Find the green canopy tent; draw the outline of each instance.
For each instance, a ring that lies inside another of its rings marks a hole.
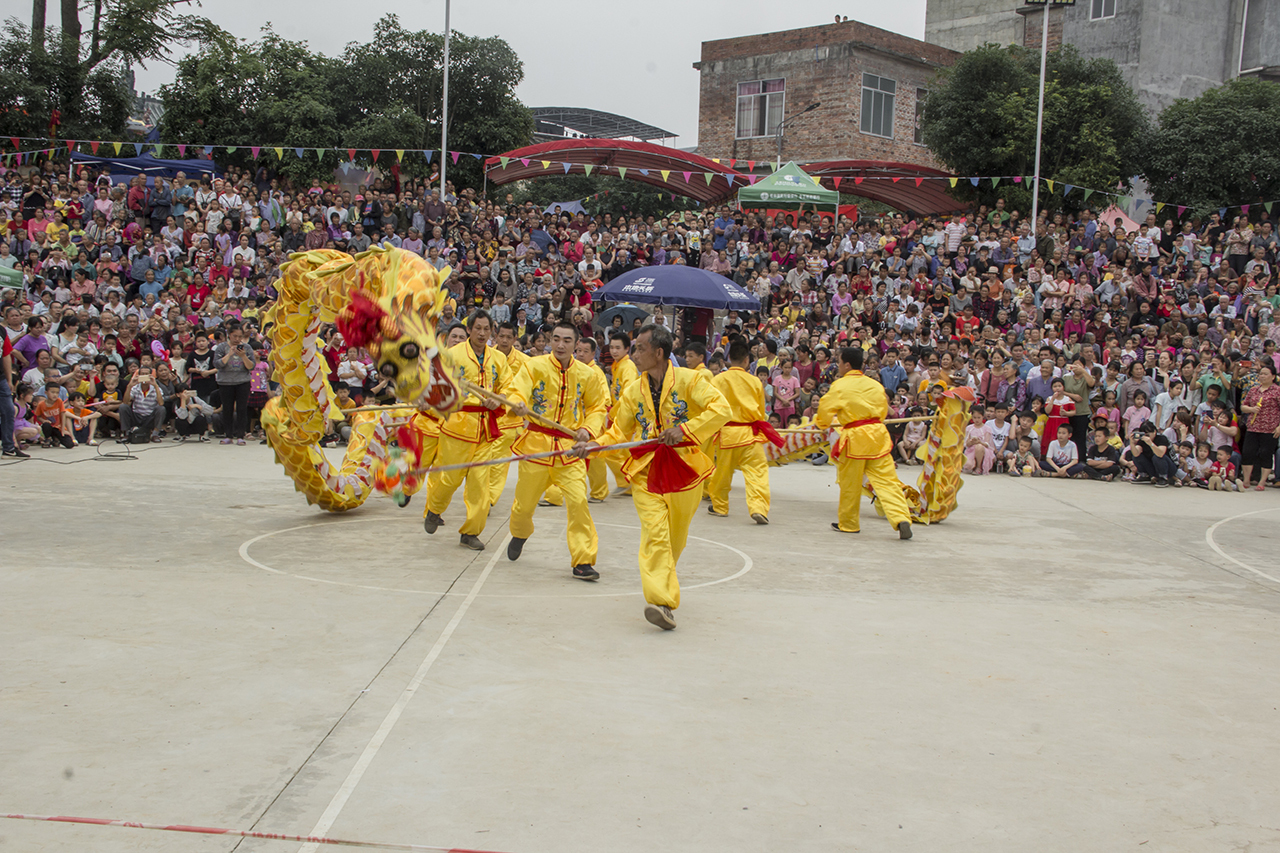
[[[840,196],[838,191],[826,189],[818,184],[813,177],[804,172],[795,162],[789,162],[772,174],[750,186],[743,187],[738,193],[738,205],[745,209],[777,209],[796,210],[804,208],[823,210],[829,207],[838,218]]]

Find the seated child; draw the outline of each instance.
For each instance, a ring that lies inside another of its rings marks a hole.
[[[1018,448],[1010,464],[1008,473],[1012,476],[1045,476],[1039,461],[1039,454],[1033,447],[1031,438],[1026,434],[1018,437]]]

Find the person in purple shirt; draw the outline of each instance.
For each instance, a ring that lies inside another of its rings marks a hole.
[[[13,349],[26,359],[25,363],[28,367],[36,364],[38,353],[42,350],[52,351],[50,345],[44,334],[47,324],[41,316],[31,316],[27,322],[27,333],[13,343]]]

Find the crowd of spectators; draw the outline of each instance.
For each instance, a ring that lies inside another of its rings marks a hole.
[[[24,455],[23,445],[74,446],[112,435],[131,441],[206,439],[216,433],[224,444],[262,438],[256,415],[274,391],[261,323],[290,252],[329,247],[357,254],[380,242],[416,252],[437,268],[450,268],[442,334],[474,308],[485,308],[514,345],[532,354],[547,351],[546,331],[557,318],[569,319],[597,343],[597,360],[609,370],[612,338],[646,320],[674,327],[683,360],[723,370],[724,341],[736,333],[750,338],[772,418],[784,426],[810,418],[835,373],[837,347],[858,345],[866,351],[865,372],[884,383],[894,416],[927,413],[941,392],[958,385],[971,388],[977,401],[965,439],[966,472],[1132,481],[1229,490],[1265,487],[1274,475],[1280,422],[1277,236],[1269,217],[1176,221],[1151,214],[1137,228],[1099,220],[1093,210],[1045,215],[1033,225],[1003,203],[942,217],[896,213],[850,220],[812,212],[771,215],[724,206],[655,216],[566,214],[425,180],[379,178],[359,187],[290,185],[267,172],[230,169],[219,177],[113,180],[89,169],[71,179],[48,164],[39,169],[9,170],[0,180],[0,264],[22,273],[22,288],[2,291],[3,328],[14,381],[0,397],[6,455]],[[758,315],[684,309],[597,327],[593,291],[636,266],[694,264],[731,278],[762,301]],[[388,396],[367,356],[326,328],[323,345],[345,405]],[[909,465],[926,432],[921,425],[895,429],[899,459]]]

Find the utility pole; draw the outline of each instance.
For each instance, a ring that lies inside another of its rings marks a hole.
[[[1039,5],[1043,7],[1042,16],[1042,27],[1037,116],[1035,143],[1033,197],[1033,207],[1031,221],[1032,237],[1036,237],[1038,222],[1038,197],[1039,193],[1044,104],[1049,28],[1049,16],[1052,7],[1066,7],[1075,5],[1075,0],[1025,0],[1030,5]]]
[[[443,83],[441,135],[440,192],[440,201],[444,203],[446,192],[446,172],[448,156],[447,145],[448,103],[450,51],[450,0],[445,0],[445,20],[443,66]]]

